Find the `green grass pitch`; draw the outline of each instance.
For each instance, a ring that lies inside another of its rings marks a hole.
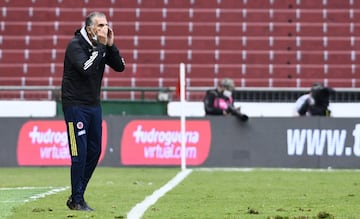
[[[347,170],[253,169],[195,169],[175,187],[166,193],[147,209],[141,218],[146,219],[230,219],[243,218],[256,219],[260,218],[273,219],[309,219],[326,218],[355,219],[360,218],[359,208],[360,198],[360,172],[356,170]],[[28,167],[24,168],[0,168],[0,219],[7,219],[30,218],[34,219],[47,218],[102,218],[106,219],[127,218],[127,213],[146,198],[165,185],[180,172],[180,168],[123,168],[98,167],[95,172],[86,192],[86,200],[91,207],[95,208],[95,212],[80,212],[68,210],[65,204],[66,200],[70,193],[69,167],[46,167],[42,168]]]

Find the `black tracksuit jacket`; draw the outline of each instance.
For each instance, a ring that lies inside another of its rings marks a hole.
[[[65,54],[61,93],[63,107],[76,105],[93,106],[100,104],[100,99],[101,85],[105,67],[106,64],[116,71],[121,72],[125,70],[125,64],[115,44],[111,47],[100,44],[95,47],[89,44],[81,33],[80,34],[80,29],[75,32],[75,35],[68,45]]]

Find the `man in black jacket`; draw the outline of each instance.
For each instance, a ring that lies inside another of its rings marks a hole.
[[[94,210],[84,201],[84,194],[88,183],[98,163],[101,151],[102,133],[102,112],[100,102],[101,85],[105,67],[106,64],[116,71],[121,72],[125,70],[125,63],[114,43],[114,35],[113,30],[109,27],[105,14],[98,12],[92,12],[86,17],[85,26],[75,32],[75,35],[66,48],[64,63],[64,72],[63,72],[61,96],[65,122],[66,122],[71,160],[71,195],[67,201],[67,206],[72,210],[80,210],[89,211]]]

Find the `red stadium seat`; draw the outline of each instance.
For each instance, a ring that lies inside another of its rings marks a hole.
[[[346,2],[330,1],[328,1],[326,7],[328,8],[332,8],[336,9],[341,8],[347,9],[348,8],[356,8],[356,1],[350,0]]]
[[[188,8],[167,8],[166,11],[165,18],[164,16],[162,21],[171,22],[177,22],[181,21],[183,22],[187,22],[191,21],[191,19],[189,15],[190,13],[190,9]],[[170,1],[173,2],[175,1]]]
[[[238,8],[234,8],[230,10],[229,9],[225,9],[217,8],[215,12],[216,18],[217,18],[216,21],[224,23],[231,22],[244,22],[248,21],[248,17],[245,16],[249,14],[247,13],[244,14],[245,9]]]
[[[50,80],[45,80],[47,84],[60,84],[62,72],[64,51],[75,31],[84,25],[84,18],[90,11],[97,10],[105,13],[116,35],[115,42],[127,63],[127,69],[119,74],[107,68],[104,80],[108,86],[162,86],[175,86],[178,75],[180,62],[186,63],[187,81],[191,86],[213,86],[216,78],[233,77],[241,86],[278,87],[288,87],[309,86],[314,78],[326,81],[333,86],[360,87],[357,64],[359,59],[360,34],[357,19],[360,15],[360,3],[356,0],[345,1],[329,0],[320,1],[294,0],[265,0],[261,1],[243,0],[187,0],[183,1],[167,0],[154,1],[142,0],[106,0],[52,1],[42,0],[30,1],[2,0],[2,6],[0,26],[0,68],[1,74],[0,81],[11,81],[15,84],[37,82],[31,78],[54,78]],[[134,98],[139,94],[123,93],[119,95],[106,91],[103,98]],[[16,93],[15,95],[27,98],[33,98],[34,94]],[[16,76],[16,80],[1,79]],[[125,81],[119,81],[123,76]]]
[[[195,49],[196,44],[197,45],[196,40],[194,40],[191,36],[189,39],[189,36],[180,36],[182,37],[174,36],[162,36],[158,38],[156,42],[152,43],[153,47],[154,45],[160,47],[160,49],[172,50],[191,49]]]
[[[193,21],[194,22],[216,22],[221,20],[219,19],[221,15],[219,10],[217,9],[201,9],[195,8],[194,10],[190,9],[188,13],[189,13],[189,19]]]
[[[133,18],[137,21],[154,22],[162,22],[164,19],[165,14],[166,16],[166,9],[145,9],[138,8],[135,13],[136,15],[137,16]]]
[[[210,0],[211,2],[210,7],[214,8],[214,7],[218,8],[231,9],[243,8],[246,7],[245,1],[241,0]]]
[[[1,63],[20,63],[18,64],[27,63],[59,63],[63,61],[64,57],[64,50],[59,50],[53,49],[45,50],[31,49],[17,50],[11,49],[13,50],[2,50],[2,54],[3,54],[2,58],[0,60]]]
[[[2,0],[3,4],[3,6],[8,7],[47,7],[52,6],[52,3],[56,1],[52,1],[42,0],[32,1],[26,1],[8,0]]]

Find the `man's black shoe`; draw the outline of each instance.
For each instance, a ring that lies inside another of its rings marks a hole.
[[[94,211],[94,209],[88,206],[86,202],[84,201],[83,201],[80,203],[76,203],[71,199],[73,198],[69,197],[66,203],[66,205],[67,205],[69,209],[73,210],[86,211]]]
[[[76,206],[76,210],[90,211],[94,211],[94,209],[89,206],[88,205],[84,200],[82,203],[74,205]]]
[[[75,210],[75,203],[73,201],[71,196],[70,196],[67,201],[66,204],[69,209],[74,210]]]

